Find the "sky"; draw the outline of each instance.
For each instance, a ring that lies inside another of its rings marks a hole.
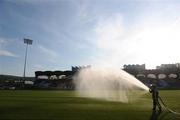
[[[0,0],[0,74],[17,75],[22,77],[23,74],[25,51],[26,46],[23,41],[24,38],[33,39],[33,44],[28,47],[28,51],[26,75],[29,76],[34,76],[34,71],[57,70],[67,70],[71,69],[71,66],[81,66],[85,65],[98,66],[110,66],[122,68],[124,64],[145,64],[148,69],[154,68],[158,65],[163,64],[180,63],[180,46],[180,1],[176,0]]]

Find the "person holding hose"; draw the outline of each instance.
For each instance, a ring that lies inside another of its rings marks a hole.
[[[152,84],[150,86],[149,92],[152,93],[153,105],[153,110],[156,111],[157,106],[158,108],[161,113],[161,104],[159,102],[159,94],[156,86]]]

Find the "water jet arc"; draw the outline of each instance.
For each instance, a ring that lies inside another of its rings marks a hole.
[[[91,68],[85,68],[80,70],[74,77],[75,89],[78,96],[85,97],[94,98],[104,100],[116,101],[125,102],[130,102],[128,101],[132,100],[132,95],[134,94],[133,99],[135,99],[137,98],[144,93],[147,93],[149,89],[149,88],[140,81],[133,76],[124,71],[119,69],[109,68],[98,67],[94,68],[90,67]]]

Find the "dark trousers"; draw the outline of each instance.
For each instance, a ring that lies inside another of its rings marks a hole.
[[[158,108],[161,112],[161,106],[158,100],[159,99],[155,99],[154,101],[153,99],[153,110],[156,110],[157,105],[158,107]]]

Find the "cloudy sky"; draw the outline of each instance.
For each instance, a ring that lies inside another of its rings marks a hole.
[[[176,0],[0,0],[0,74],[21,75],[23,74],[23,70],[25,50],[25,45],[23,42],[23,38],[28,38],[33,40],[33,45],[28,47],[27,76],[34,76],[34,71],[39,70],[64,70],[71,69],[71,66],[91,65],[94,66],[112,66],[121,68],[125,64],[141,64],[145,63],[147,68],[152,68],[162,63],[175,63],[180,62],[180,41],[180,1]]]

